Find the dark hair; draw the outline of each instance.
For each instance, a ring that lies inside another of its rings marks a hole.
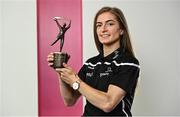
[[[120,41],[120,46],[122,47],[124,52],[129,55],[134,57],[134,54],[132,46],[130,39],[130,36],[127,23],[123,13],[121,10],[115,7],[104,7],[100,9],[95,16],[94,21],[94,38],[97,49],[100,53],[103,53],[103,44],[101,43],[100,42],[98,38],[98,36],[96,30],[96,24],[98,16],[102,14],[102,13],[109,12],[113,14],[116,18],[119,23],[119,26],[122,27],[122,28],[124,32],[122,36],[121,34],[119,41],[120,39],[119,43]]]

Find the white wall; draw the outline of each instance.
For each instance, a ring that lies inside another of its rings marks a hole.
[[[36,116],[38,112],[37,99],[37,48],[36,25],[36,0],[1,0],[0,3],[1,6],[0,11],[2,13],[0,18],[1,36],[1,53],[0,51],[1,72],[0,76],[1,90],[0,116],[22,116],[20,115],[27,116]]]
[[[180,35],[180,21],[178,24],[178,35],[179,33],[178,37],[178,41],[179,41],[178,46],[178,53],[177,53],[179,57],[178,58],[178,71],[179,75],[178,76],[180,76],[180,39],[179,39]],[[178,99],[180,99],[180,90],[179,92],[178,90]],[[179,1],[178,8],[179,10],[177,10],[180,11],[180,2]],[[179,22],[180,20],[180,12],[179,12],[178,19]],[[180,82],[180,78],[178,77],[177,83],[178,82],[179,83]],[[179,107],[177,108],[180,108],[180,100],[179,101],[178,105],[179,103]],[[180,85],[178,84],[179,87],[177,88],[180,89]]]
[[[132,111],[134,115],[154,116],[173,115],[180,115],[179,106],[180,102],[178,96],[180,96],[179,90],[180,88],[180,82],[178,82],[180,77],[179,70],[179,61],[178,56],[180,56],[178,53],[180,49],[179,40],[180,35],[179,20],[180,15],[179,13],[180,9],[178,0],[171,1],[169,0],[145,0],[147,1],[139,0],[84,0],[83,5],[83,40],[84,48],[83,52],[84,56],[84,62],[88,58],[93,56],[97,54],[93,38],[93,19],[96,12],[99,9],[103,6],[115,6],[121,8],[126,16],[127,20],[133,40],[132,40],[136,53],[141,65],[141,79],[140,83],[134,102]]]
[[[1,56],[2,52],[2,28],[1,30],[2,26],[1,28],[2,22],[1,24],[2,20],[2,12],[1,1],[0,4],[0,116],[2,112],[2,96],[1,98],[2,92],[2,79],[1,81],[2,77],[1,75],[2,73],[2,67],[1,69],[2,61],[1,63],[2,59],[1,61],[2,54]]]

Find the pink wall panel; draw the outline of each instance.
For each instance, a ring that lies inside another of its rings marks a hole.
[[[47,61],[46,61],[48,53],[59,50],[59,43],[56,43],[52,48],[50,45],[55,39],[58,32],[58,30],[57,26],[55,22],[52,18],[56,16],[64,16],[70,19],[71,19],[72,23],[71,24],[71,28],[66,32],[65,37],[65,41],[64,45],[63,50],[64,51],[68,52],[71,56],[71,57],[68,63],[70,65],[77,71],[79,70],[82,64],[82,17],[81,0],[37,0],[37,5],[38,37],[38,92],[39,116],[53,116],[64,115],[68,116],[73,115],[81,115],[82,113],[82,98],[77,102],[75,106],[71,107],[65,107],[62,99],[59,92],[59,88],[57,75],[55,71],[47,65]]]

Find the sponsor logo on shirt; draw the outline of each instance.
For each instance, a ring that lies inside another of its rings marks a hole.
[[[93,76],[93,72],[91,73],[86,73],[86,76],[91,77]]]
[[[110,74],[107,72],[105,73],[100,73],[100,77],[107,76]]]
[[[112,68],[111,67],[107,67],[107,70],[105,72],[101,73],[100,72],[100,77],[106,76],[110,75],[110,72],[112,72]]]
[[[107,73],[111,72],[112,72],[112,71],[111,67],[107,67],[107,70],[104,72],[109,72]]]

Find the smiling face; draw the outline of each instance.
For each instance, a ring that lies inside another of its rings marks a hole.
[[[97,17],[96,25],[96,29],[97,35],[99,39],[99,40],[102,44],[106,46],[111,45],[115,45],[120,46],[119,44],[120,34],[122,33],[122,29],[120,27],[119,23],[116,18],[115,15],[111,14],[113,13],[107,12],[105,12],[101,14]]]

